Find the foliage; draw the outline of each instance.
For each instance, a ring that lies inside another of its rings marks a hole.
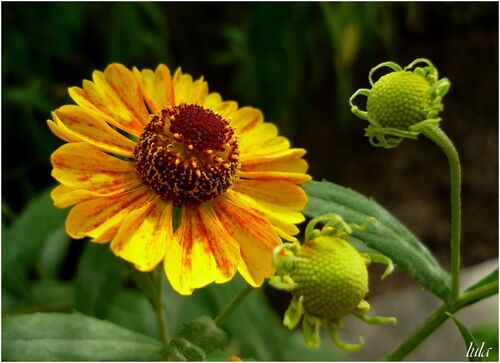
[[[453,29],[480,24],[492,8],[485,4],[435,8],[412,4],[327,3],[257,4],[228,3],[220,4],[104,3],[9,3],[2,7],[3,32],[2,79],[3,132],[2,203],[2,360],[158,360],[164,355],[155,310],[125,263],[115,258],[106,246],[71,240],[65,233],[64,222],[67,212],[53,207],[47,187],[51,187],[49,155],[59,145],[44,123],[56,106],[70,102],[66,90],[67,86],[80,84],[82,76],[89,79],[92,71],[116,61],[132,66],[153,67],[162,62],[174,67],[180,65],[195,75],[207,75],[212,89],[231,99],[263,109],[268,119],[277,123],[284,134],[300,145],[324,143],[317,149],[329,154],[332,148],[330,136],[321,134],[321,125],[317,126],[315,140],[302,140],[302,130],[311,127],[311,119],[323,119],[349,128],[351,119],[346,104],[356,79],[355,71],[376,59],[411,54],[396,47],[398,37],[410,35],[430,39],[431,35],[420,28],[427,21],[446,18],[450,23],[434,22]],[[397,265],[424,288],[446,301],[450,290],[449,276],[440,266],[427,247],[393,216],[373,200],[351,190],[326,182],[314,182],[304,187],[311,198],[305,214],[312,216],[327,212],[338,212],[349,222],[361,224],[370,216],[378,220],[363,231],[354,230],[354,235],[371,248],[392,258]],[[209,359],[226,360],[230,354],[256,360],[346,360],[325,343],[317,351],[307,351],[300,335],[284,328],[264,288],[253,292],[222,327],[229,337],[225,351],[203,348]],[[198,347],[202,345],[182,331],[182,326],[204,316],[215,317],[245,284],[237,279],[228,284],[211,286],[183,298],[167,288],[164,297],[170,330]],[[468,305],[482,297],[473,294],[498,283],[498,270],[465,291]],[[498,333],[498,325],[469,331],[477,339],[494,343]]]

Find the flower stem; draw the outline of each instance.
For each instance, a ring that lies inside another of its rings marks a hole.
[[[251,285],[246,285],[231,301],[219,314],[214,320],[217,325],[220,326],[223,324],[228,317],[237,307],[254,289]]]
[[[167,320],[165,309],[163,301],[163,289],[164,285],[163,274],[160,268],[155,271],[151,273],[154,280],[155,292],[154,299],[153,303],[159,326],[161,339],[161,340],[166,348],[170,342],[170,337]]]
[[[451,291],[449,300],[452,304],[458,298],[459,292],[460,247],[461,221],[461,168],[458,154],[452,142],[439,126],[433,124],[429,124],[422,129],[423,134],[425,135],[442,149],[448,159],[450,171],[451,199],[451,259],[450,263],[451,277]]]
[[[498,280],[465,292],[458,297],[454,303],[450,304],[446,303],[442,305],[408,338],[394,350],[383,357],[382,359],[386,361],[400,361],[416,348],[421,343],[437,329],[448,317],[447,312],[452,314],[463,308],[483,299],[498,293]]]

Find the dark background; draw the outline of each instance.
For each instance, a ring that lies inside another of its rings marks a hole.
[[[90,78],[92,70],[103,70],[110,62],[120,62],[129,67],[155,68],[158,63],[165,63],[172,69],[178,66],[195,77],[205,76],[211,89],[230,99],[262,109],[267,119],[278,124],[281,133],[290,138],[294,146],[307,148],[311,175],[318,180],[325,178],[373,197],[409,226],[433,251],[444,266],[448,265],[449,243],[449,185],[447,160],[440,150],[422,137],[416,142],[405,140],[396,150],[374,149],[363,135],[364,121],[355,118],[349,111],[348,98],[357,88],[368,87],[367,72],[381,61],[392,60],[404,66],[419,57],[428,57],[453,84],[445,100],[442,127],[455,143],[463,162],[463,264],[467,266],[498,256],[498,3],[456,3],[92,3],[2,3],[2,224],[7,227],[36,195],[54,183],[50,176],[49,156],[61,142],[49,132],[46,122],[52,110],[71,101],[65,89]],[[76,250],[82,244],[75,241]]]

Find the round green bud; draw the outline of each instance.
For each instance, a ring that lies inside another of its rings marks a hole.
[[[368,117],[370,121],[378,123],[381,127],[387,127],[403,129],[408,129],[408,127],[424,120],[427,118],[427,113],[431,106],[431,99],[429,90],[430,86],[429,82],[422,76],[413,72],[401,71],[397,71],[382,76],[373,86],[367,100],[367,107]]]
[[[297,296],[303,296],[303,305],[306,312],[320,318],[334,319],[349,314],[357,307],[368,291],[368,273],[365,260],[356,249],[351,246],[347,241],[331,236],[319,236],[303,244],[299,256],[299,260],[295,262],[290,274],[297,287],[292,293]]]

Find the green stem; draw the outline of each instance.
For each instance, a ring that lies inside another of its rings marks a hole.
[[[451,259],[450,263],[451,277],[451,292],[449,301],[452,302],[456,300],[459,294],[460,249],[461,219],[461,168],[458,154],[452,142],[439,126],[433,124],[429,124],[422,129],[423,134],[425,135],[442,149],[448,159],[450,171],[451,199]]]
[[[421,343],[437,329],[448,317],[447,312],[452,314],[463,308],[483,299],[498,293],[498,281],[492,282],[461,294],[452,305],[446,303],[441,306],[408,338],[394,350],[383,357],[382,359],[388,361],[400,361],[416,348]]]
[[[224,309],[214,320],[215,323],[219,326],[220,326],[224,323],[227,318],[236,308],[254,289],[251,285],[246,285],[246,287],[241,290],[231,301]]]
[[[153,303],[155,311],[159,325],[161,340],[166,348],[170,342],[170,337],[167,320],[165,309],[163,301],[163,286],[164,288],[163,272],[159,269],[152,272],[151,275],[154,280],[155,288],[155,294]]]

